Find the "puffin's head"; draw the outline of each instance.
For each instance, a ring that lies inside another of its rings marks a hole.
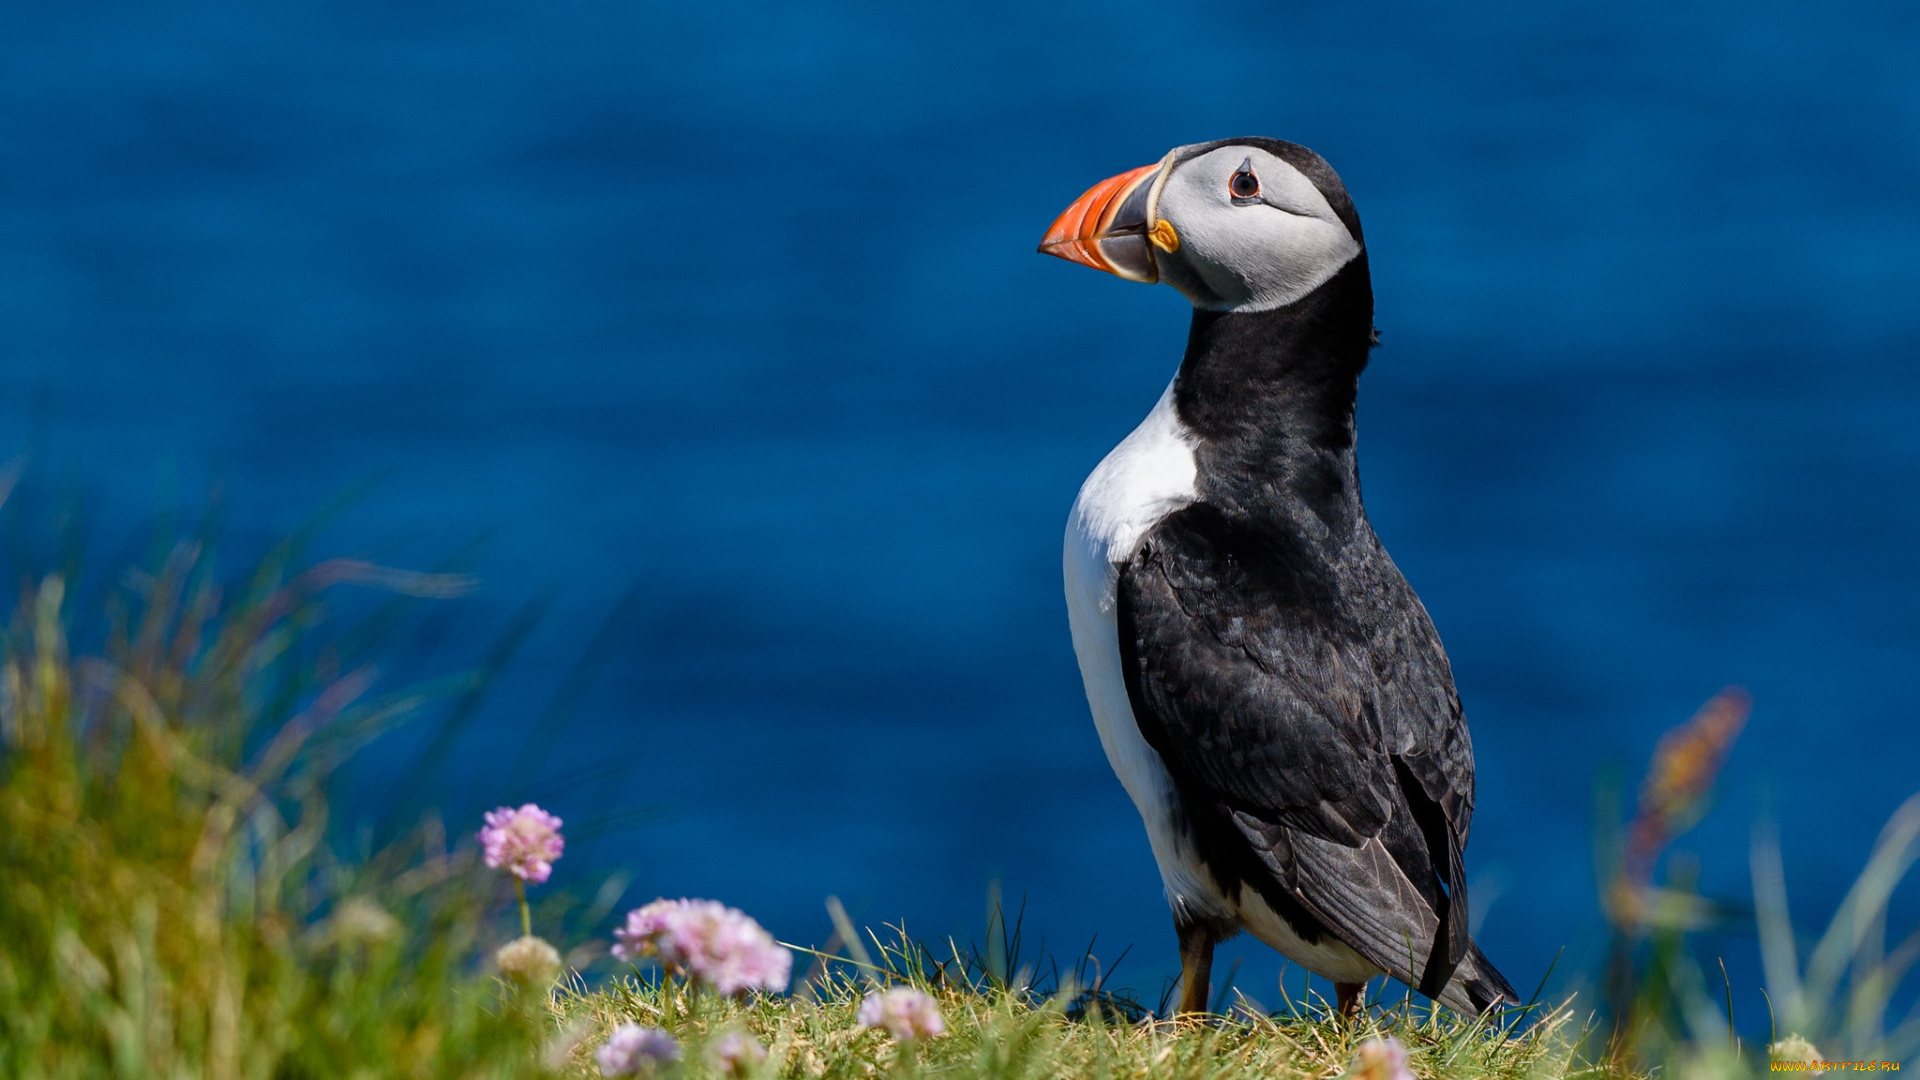
[[[1311,293],[1364,250],[1360,220],[1340,179],[1320,155],[1293,143],[1246,137],[1174,148],[1157,164],[1135,169],[1101,182],[1079,198],[1052,224],[1038,250],[1135,281],[1169,283],[1203,310],[1257,311],[1283,307]]]

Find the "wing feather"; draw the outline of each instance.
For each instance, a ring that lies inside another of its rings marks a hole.
[[[1360,954],[1408,983],[1436,993],[1470,952],[1460,856],[1472,807],[1472,756],[1446,661],[1430,622],[1383,551],[1342,578],[1307,540],[1234,521],[1206,503],[1196,503],[1158,523],[1119,574],[1116,596],[1123,664],[1137,724],[1171,771],[1184,797],[1224,810],[1268,875],[1257,886],[1282,889]]]

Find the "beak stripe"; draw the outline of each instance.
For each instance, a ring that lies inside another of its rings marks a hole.
[[[1103,181],[1086,192],[1060,215],[1046,233],[1038,250],[1073,262],[1135,280],[1153,280],[1153,276],[1142,278],[1137,268],[1119,266],[1102,251],[1101,241],[1123,235],[1110,233],[1115,219],[1136,187],[1161,168],[1160,163],[1131,170]]]

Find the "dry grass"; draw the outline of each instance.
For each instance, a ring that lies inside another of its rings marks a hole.
[[[1379,1010],[1358,1022],[1340,1021],[1319,1008],[1308,1014],[1126,1022],[1067,993],[1037,1001],[1025,991],[955,986],[933,989],[950,1026],[948,1035],[914,1044],[897,1043],[883,1032],[859,1029],[854,1014],[868,983],[844,975],[799,997],[733,1001],[679,993],[669,1009],[658,983],[625,976],[591,992],[582,987],[555,997],[555,1007],[570,1041],[572,1066],[578,1076],[598,1075],[590,1066],[590,1050],[614,1025],[629,1020],[657,1026],[671,1013],[671,1027],[687,1045],[685,1066],[691,1077],[714,1075],[700,1053],[705,1042],[730,1028],[745,1029],[770,1049],[767,1075],[838,1080],[914,1074],[955,1078],[1089,1077],[1104,1080],[1250,1080],[1255,1077],[1331,1078],[1348,1074],[1360,1041],[1393,1035],[1409,1047],[1412,1072],[1423,1079],[1496,1080],[1594,1075],[1597,1070],[1576,1062],[1570,1014],[1560,1011],[1515,1032],[1462,1020],[1444,1011]]]

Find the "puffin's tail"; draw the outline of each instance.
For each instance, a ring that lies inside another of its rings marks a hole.
[[[1476,1015],[1500,1005],[1519,1005],[1519,1000],[1510,984],[1474,943],[1439,997],[1441,1003],[1463,1015]]]

